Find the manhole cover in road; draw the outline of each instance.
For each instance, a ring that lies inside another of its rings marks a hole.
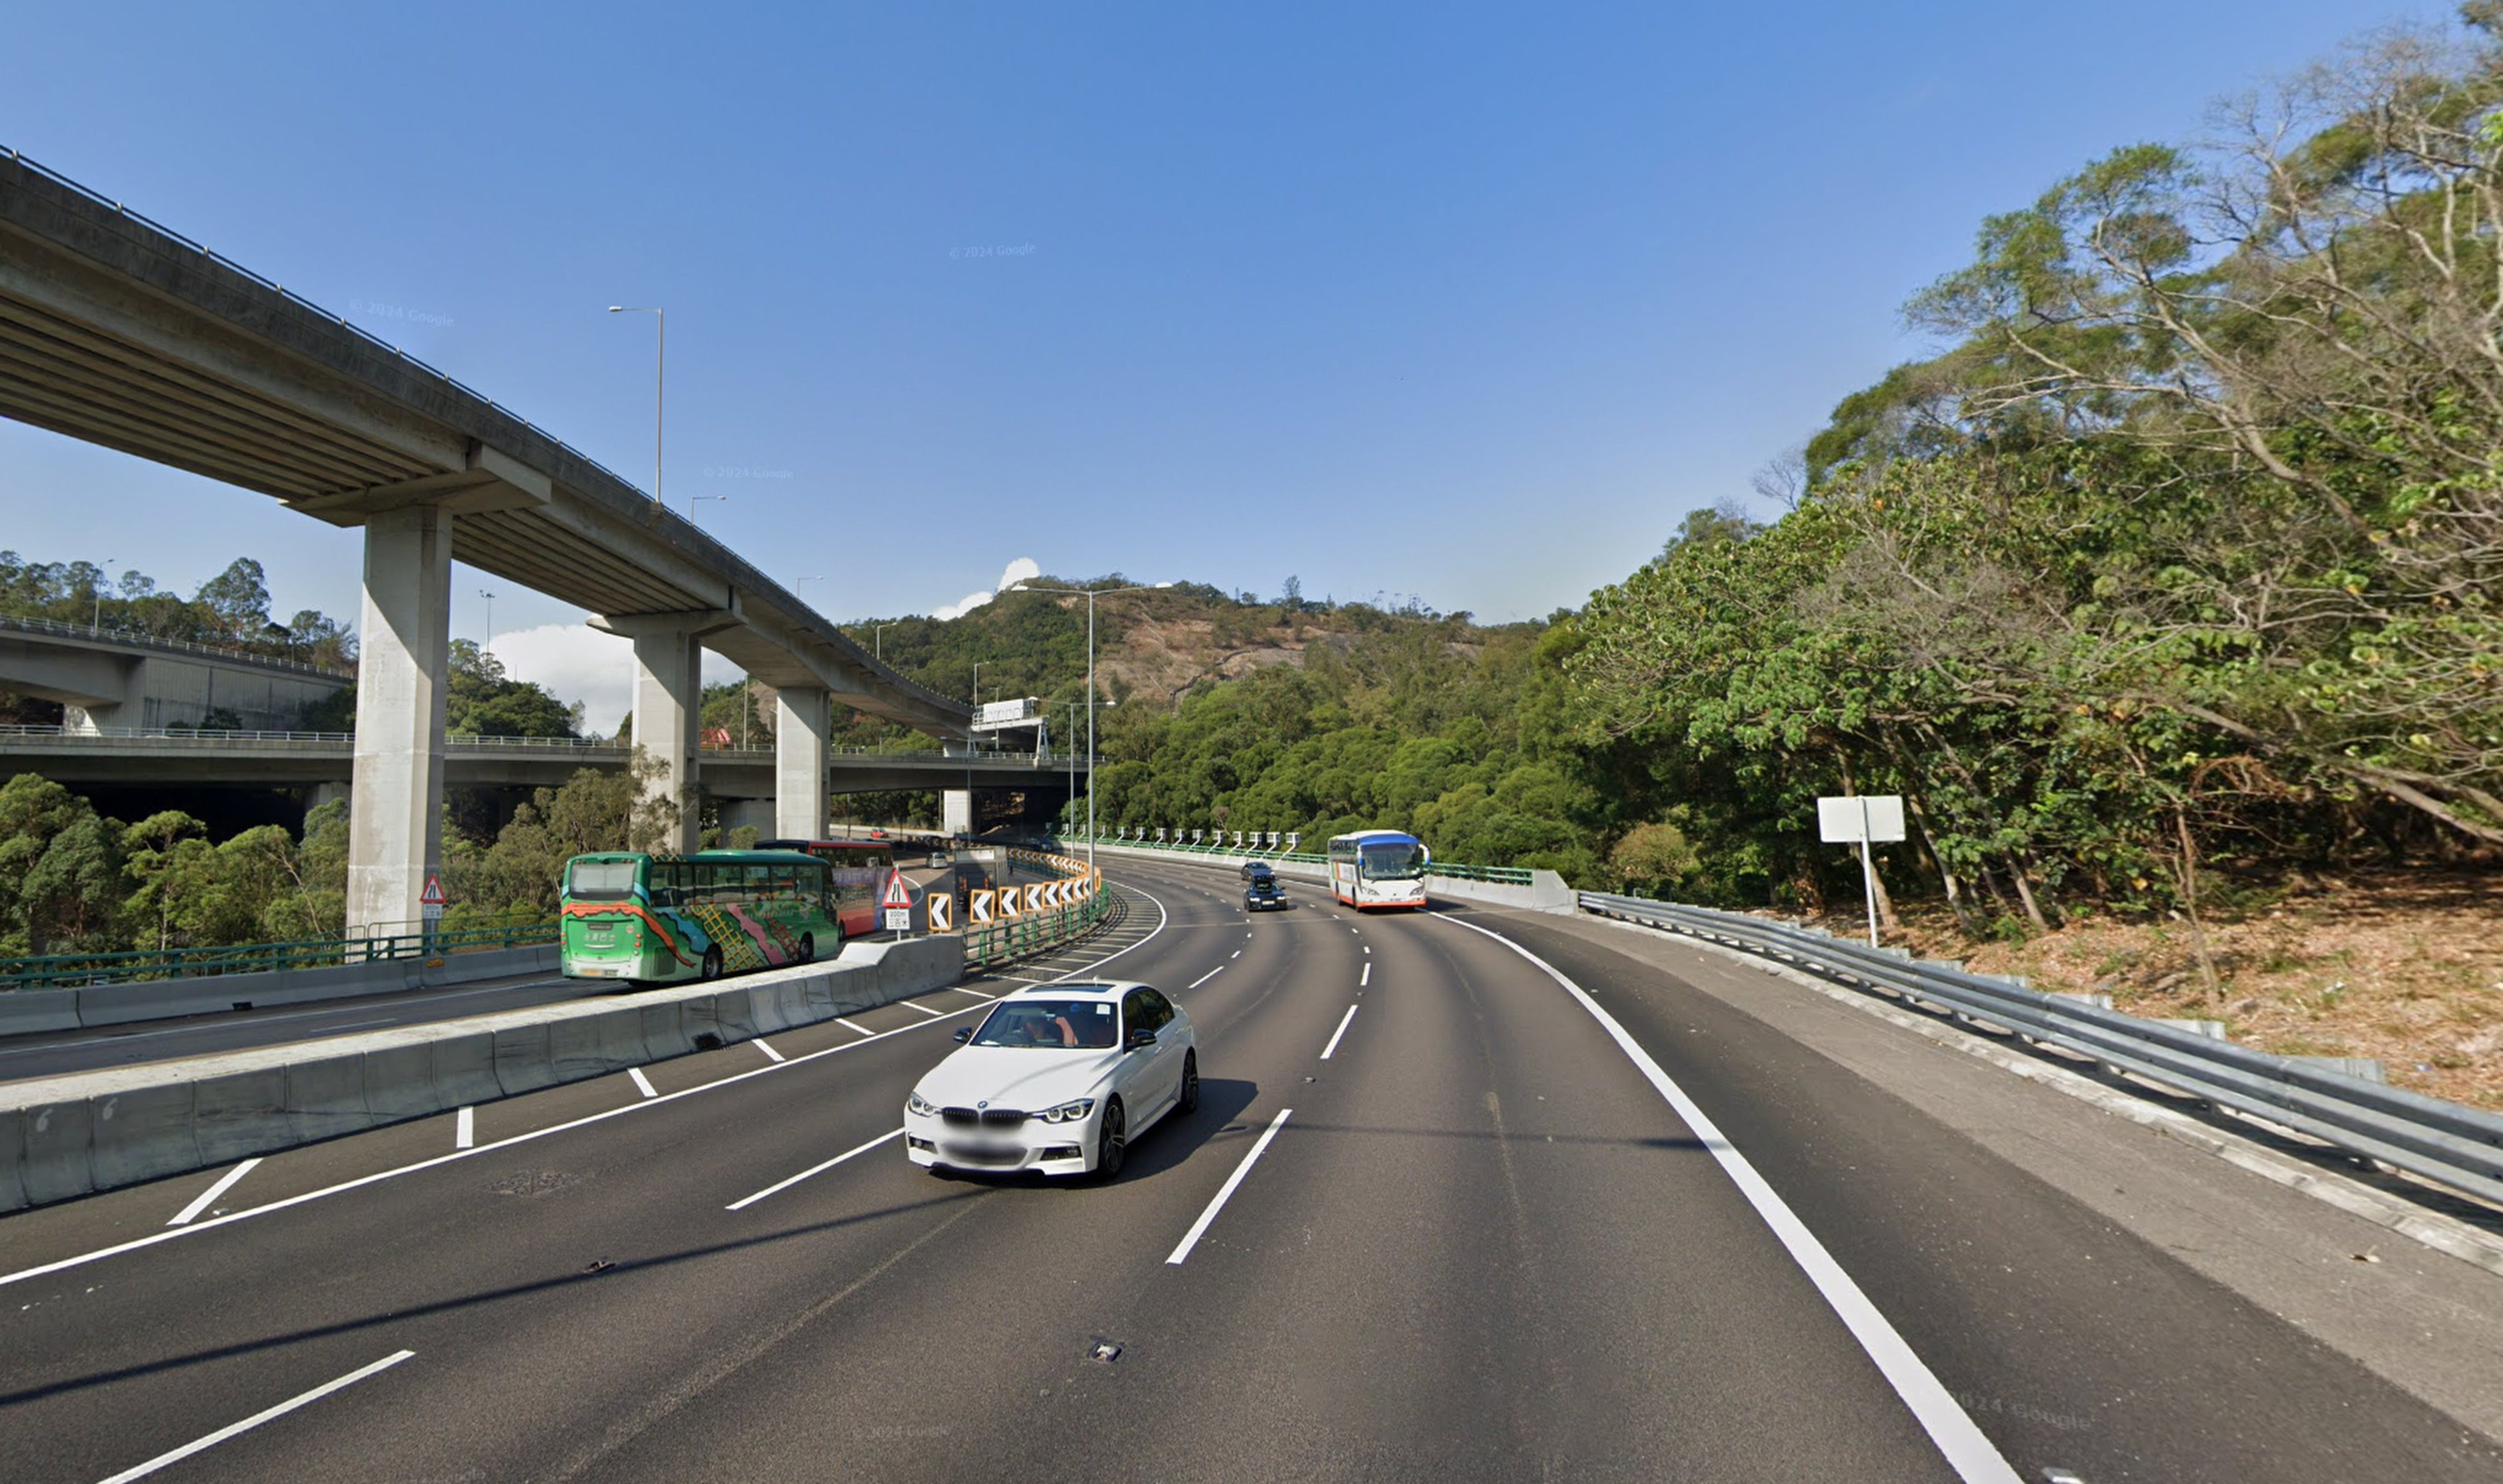
[[[487,1189],[498,1196],[527,1197],[547,1195],[575,1183],[578,1177],[559,1171],[538,1170],[519,1172],[493,1182]]]

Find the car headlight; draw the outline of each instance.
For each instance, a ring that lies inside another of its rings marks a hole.
[[[940,1115],[940,1109],[916,1092],[909,1094],[907,1107],[908,1113],[922,1116],[935,1117]]]
[[[1033,1116],[1048,1124],[1056,1124],[1080,1121],[1090,1114],[1095,1104],[1095,1098],[1087,1097],[1073,1100],[1040,1112]]]

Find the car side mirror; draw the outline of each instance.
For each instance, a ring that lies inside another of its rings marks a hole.
[[[1128,1048],[1134,1050],[1153,1046],[1157,1038],[1157,1033],[1154,1029],[1135,1029],[1128,1033]]]
[[[960,1027],[953,1033],[952,1040],[958,1044],[964,1044],[970,1042],[974,1032],[974,1027]]]

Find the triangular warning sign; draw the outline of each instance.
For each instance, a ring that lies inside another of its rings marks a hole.
[[[426,880],[420,898],[421,904],[438,906],[445,904],[445,894],[438,875],[429,873]]]
[[[909,909],[911,903],[905,880],[900,870],[891,870],[882,900],[882,907],[889,909]]]

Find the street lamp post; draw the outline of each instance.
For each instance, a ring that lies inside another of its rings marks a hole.
[[[609,306],[608,313],[646,312],[656,315],[656,408],[654,498],[657,504],[662,501],[663,449],[666,338],[665,312],[658,306]]]
[[[900,621],[882,624],[874,624],[874,658],[882,662],[882,631],[884,627],[899,626]]]
[[[482,658],[488,651],[488,647],[492,645],[493,633],[492,620],[493,604],[496,595],[492,590],[481,589],[479,594],[485,602],[485,610],[482,627],[483,635],[481,643]]]
[[[92,588],[93,610],[91,618],[91,627],[101,629],[100,614],[103,581],[109,567],[119,557],[108,556],[98,570],[97,576]]]
[[[692,495],[690,499],[689,523],[694,524],[696,518],[696,506],[698,502],[705,500],[726,502],[732,497],[726,494]]]
[[[1108,590],[1046,588],[1020,581],[1010,585],[1005,590],[1084,596],[1087,601],[1088,620],[1087,721],[1088,778],[1087,794],[1087,860],[1090,873],[1094,866],[1096,734],[1095,605],[1097,597],[1151,590],[1173,586],[1167,583],[1119,588]]]

